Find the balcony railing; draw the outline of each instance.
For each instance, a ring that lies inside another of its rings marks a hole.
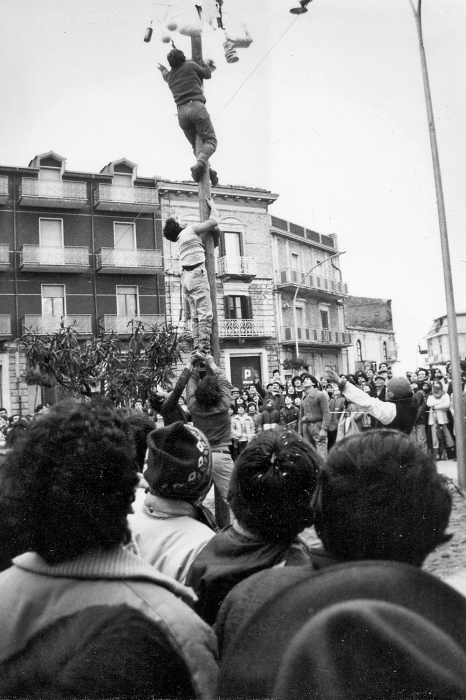
[[[224,256],[218,259],[218,272],[219,276],[228,275],[233,275],[256,276],[257,272],[256,260],[252,257]]]
[[[251,319],[226,319],[222,320],[219,320],[219,337],[248,337],[271,336],[273,333],[270,322],[266,323],[267,322]]]
[[[89,249],[86,247],[67,247],[39,246],[27,244],[22,246],[20,253],[20,265],[24,267],[36,267],[40,268],[44,267],[53,268],[54,266],[59,267],[82,268],[89,267]]]
[[[162,267],[162,252],[159,250],[145,250],[127,249],[101,248],[96,256],[96,265],[97,269],[102,269],[106,271],[111,271],[116,268],[120,271],[130,268],[135,270],[146,269],[151,271],[156,269]]]
[[[344,296],[348,294],[347,284],[334,279],[312,274],[307,275],[303,282],[301,282],[304,272],[291,268],[280,269],[276,273],[276,284],[279,286],[299,286],[304,290],[314,290]]]
[[[0,336],[2,337],[11,335],[11,316],[8,314],[0,314]]]
[[[4,269],[9,266],[9,246],[7,245],[0,245],[0,269]]]
[[[104,332],[113,332],[120,335],[130,334],[132,327],[132,321],[142,321],[147,327],[152,326],[157,326],[165,323],[165,315],[140,315],[136,317],[111,315],[105,315],[99,319],[99,324],[104,330]]]
[[[65,325],[72,325],[79,334],[87,335],[92,333],[92,322],[91,315],[70,315],[65,317],[57,316],[33,315],[25,315],[23,319],[23,332],[29,331],[33,331],[40,334],[51,334],[55,332],[59,329],[62,318],[63,318]]]
[[[318,328],[306,327],[297,326],[297,331],[298,341],[312,343],[339,345],[351,345],[352,341],[351,333],[344,331],[330,330]],[[282,341],[296,341],[296,335],[294,326],[284,326],[282,329]]]
[[[129,187],[112,185],[100,184],[94,194],[96,208],[104,210],[124,210],[131,211],[135,210],[139,211],[144,207],[151,207],[158,206],[158,191],[156,188],[142,187]]]
[[[42,180],[30,178],[22,178],[20,190],[20,203],[27,206],[38,205],[54,207],[75,208],[79,208],[83,206],[87,203],[87,188],[86,183],[82,182],[65,181],[57,180]]]

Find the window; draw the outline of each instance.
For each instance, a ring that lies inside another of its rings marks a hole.
[[[48,316],[59,317],[65,315],[65,287],[62,285],[42,285],[42,316]]]
[[[120,317],[125,317],[134,318],[138,316],[138,305],[137,286],[117,286],[117,315]]]
[[[360,340],[357,340],[356,347],[357,360],[358,362],[362,362],[363,361],[362,350],[362,345]]]
[[[382,345],[382,350],[383,360],[387,361],[388,360],[387,345],[386,341],[384,341]]]
[[[329,312],[326,310],[322,310],[321,308],[320,313],[321,321],[321,325],[322,329],[328,330],[329,328]]]
[[[224,253],[229,259],[241,257],[241,234],[238,232],[224,232]]]
[[[251,299],[247,296],[224,296],[225,306],[225,317],[228,319],[251,319],[252,317]]]
[[[112,181],[114,186],[127,187],[133,187],[132,175],[130,174],[114,173]]]
[[[39,239],[41,247],[63,247],[63,221],[60,219],[51,219],[39,218]]]
[[[135,223],[114,222],[114,243],[113,260],[115,266],[128,267],[138,267],[138,254],[136,248],[136,227]]]
[[[114,222],[114,248],[117,250],[134,250],[136,247],[136,236],[135,223],[127,222]]]
[[[53,180],[57,181],[62,179],[61,174],[61,168],[45,167],[40,167],[38,176],[40,180]]]
[[[304,325],[304,311],[303,307],[296,307],[296,314],[297,326],[299,327],[303,327]]]

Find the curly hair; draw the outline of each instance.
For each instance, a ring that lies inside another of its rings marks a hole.
[[[176,68],[180,66],[187,61],[184,52],[178,49],[174,48],[167,54],[167,60],[169,64],[172,69]]]
[[[67,561],[96,548],[109,549],[131,540],[126,520],[138,481],[135,449],[130,427],[125,419],[118,415],[110,401],[98,398],[86,403],[70,400],[57,404],[41,420],[34,423],[22,435],[4,461],[0,494],[0,509],[5,535],[13,537],[20,551],[32,550],[38,553],[49,564]]]
[[[166,220],[163,230],[163,236],[168,240],[172,242],[176,242],[180,233],[183,230],[179,223],[175,218],[171,217]]]
[[[321,474],[315,511],[316,530],[329,553],[345,560],[380,559],[399,561],[420,566],[425,558],[436,546],[449,540],[451,536],[445,534],[451,511],[451,496],[442,477],[437,474],[435,461],[405,434],[394,430],[381,429],[351,436],[337,443],[330,452]]]
[[[260,535],[269,541],[291,541],[305,528],[313,524],[311,504],[312,496],[317,484],[317,476],[321,467],[321,462],[315,450],[293,431],[281,431],[271,430],[260,434],[245,448],[236,461],[231,478],[228,499],[232,512],[239,523],[252,533]]]
[[[195,398],[200,407],[206,410],[218,405],[222,398],[222,391],[218,380],[215,376],[207,375],[198,383],[194,395]]]

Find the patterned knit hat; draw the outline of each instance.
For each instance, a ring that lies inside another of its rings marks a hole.
[[[152,493],[161,497],[169,499],[179,499],[195,503],[201,501],[210,489],[212,478],[212,460],[210,446],[206,437],[199,429],[179,421],[166,427],[155,430],[148,435],[148,465],[144,475]]]

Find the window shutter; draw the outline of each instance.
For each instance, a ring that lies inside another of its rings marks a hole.
[[[225,252],[225,236],[224,232],[221,232],[220,238],[219,249],[219,253],[220,257],[224,257],[226,253]]]
[[[224,307],[225,319],[229,319],[230,317],[229,297],[228,296],[224,296]]]
[[[252,309],[251,298],[247,296],[242,296],[241,299],[241,310],[242,318],[247,319],[252,319]]]

